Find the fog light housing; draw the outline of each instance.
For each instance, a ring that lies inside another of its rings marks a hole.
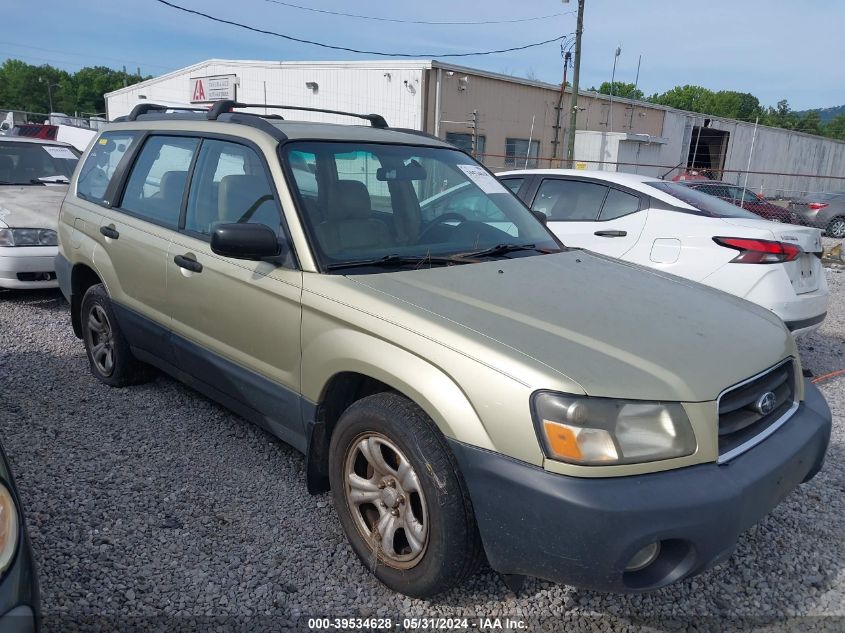
[[[660,542],[654,542],[642,548],[630,558],[625,568],[625,572],[633,572],[641,570],[652,564],[658,557],[661,549]]]

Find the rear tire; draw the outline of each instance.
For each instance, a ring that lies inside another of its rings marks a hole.
[[[468,493],[454,457],[440,431],[418,406],[399,394],[386,392],[366,397],[350,406],[341,417],[331,437],[329,468],[333,502],[351,546],[364,565],[383,583],[393,590],[413,597],[427,598],[451,589],[475,572],[484,557]]]
[[[134,357],[115,317],[107,291],[102,284],[96,284],[89,287],[82,299],[80,311],[80,321],[83,333],[83,339],[91,372],[98,380],[112,387],[122,387],[148,381],[152,376],[152,369],[139,361]]]
[[[832,219],[827,228],[826,231],[827,236],[838,239],[845,238],[845,215]]]

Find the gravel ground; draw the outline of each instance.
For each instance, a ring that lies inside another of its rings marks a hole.
[[[413,600],[390,592],[365,571],[348,546],[327,495],[312,497],[306,492],[303,457],[269,435],[165,376],[141,387],[117,390],[102,385],[89,374],[82,344],[72,335],[67,306],[57,293],[6,293],[0,294],[0,435],[9,455],[25,505],[39,571],[46,631],[128,630],[132,621],[142,630],[241,625],[252,631],[296,623],[299,616],[515,616],[528,618],[529,628],[557,629],[564,622],[573,630],[675,629],[719,630],[719,618],[747,618],[732,623],[837,630],[845,626],[845,376],[820,383],[834,413],[834,433],[826,467],[817,478],[792,494],[759,525],[744,535],[730,560],[700,576],[649,595],[604,595],[530,579],[518,596],[509,591],[495,573],[483,570],[464,586],[432,602]],[[832,299],[829,315],[820,332],[801,341],[803,363],[818,376],[845,367],[845,268],[829,268]],[[777,625],[769,620],[794,616],[842,616],[809,618]]]

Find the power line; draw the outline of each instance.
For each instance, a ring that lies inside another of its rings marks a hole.
[[[298,5],[280,0],[264,0],[267,2],[301,10],[336,16],[395,23],[427,25],[476,25],[505,24],[535,21],[576,13],[576,11],[563,12],[540,16],[512,19],[486,20],[476,21],[439,21],[407,20],[340,12]]]
[[[170,70],[173,68],[171,67],[140,62],[136,60],[131,62],[127,59],[102,56],[98,54],[91,55],[78,53],[64,50],[52,49],[33,46],[20,44],[15,42],[5,41],[0,41],[0,45],[10,45],[18,48],[22,48],[66,55],[85,58],[89,60],[97,59],[100,60],[108,60],[130,65],[138,65]],[[48,60],[49,61],[59,61],[57,60]],[[61,60],[64,62],[68,60]],[[31,57],[39,58],[34,56]]]
[[[156,0],[157,2],[186,13],[197,15],[216,22],[238,27],[254,32],[277,37],[296,42],[334,50],[338,50],[355,53],[391,57],[425,58],[430,57],[463,57],[487,55],[518,51],[540,46],[565,39],[566,35],[560,36],[539,42],[504,49],[465,53],[405,53],[363,50],[298,38],[293,36],[254,27],[217,17],[163,0]]]

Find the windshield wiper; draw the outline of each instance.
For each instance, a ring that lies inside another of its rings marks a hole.
[[[522,251],[535,251],[543,254],[547,254],[558,251],[551,251],[547,249],[543,249],[537,248],[535,244],[525,244],[501,243],[492,247],[476,251],[461,253],[457,257],[469,259],[483,257],[492,257],[504,255],[508,253]]]
[[[446,265],[468,263],[453,257],[448,257],[425,255],[405,255],[391,254],[379,258],[355,260],[330,264],[326,266],[326,270],[336,270],[350,268],[370,266],[383,267],[410,265],[415,264],[422,267],[429,265]]]

